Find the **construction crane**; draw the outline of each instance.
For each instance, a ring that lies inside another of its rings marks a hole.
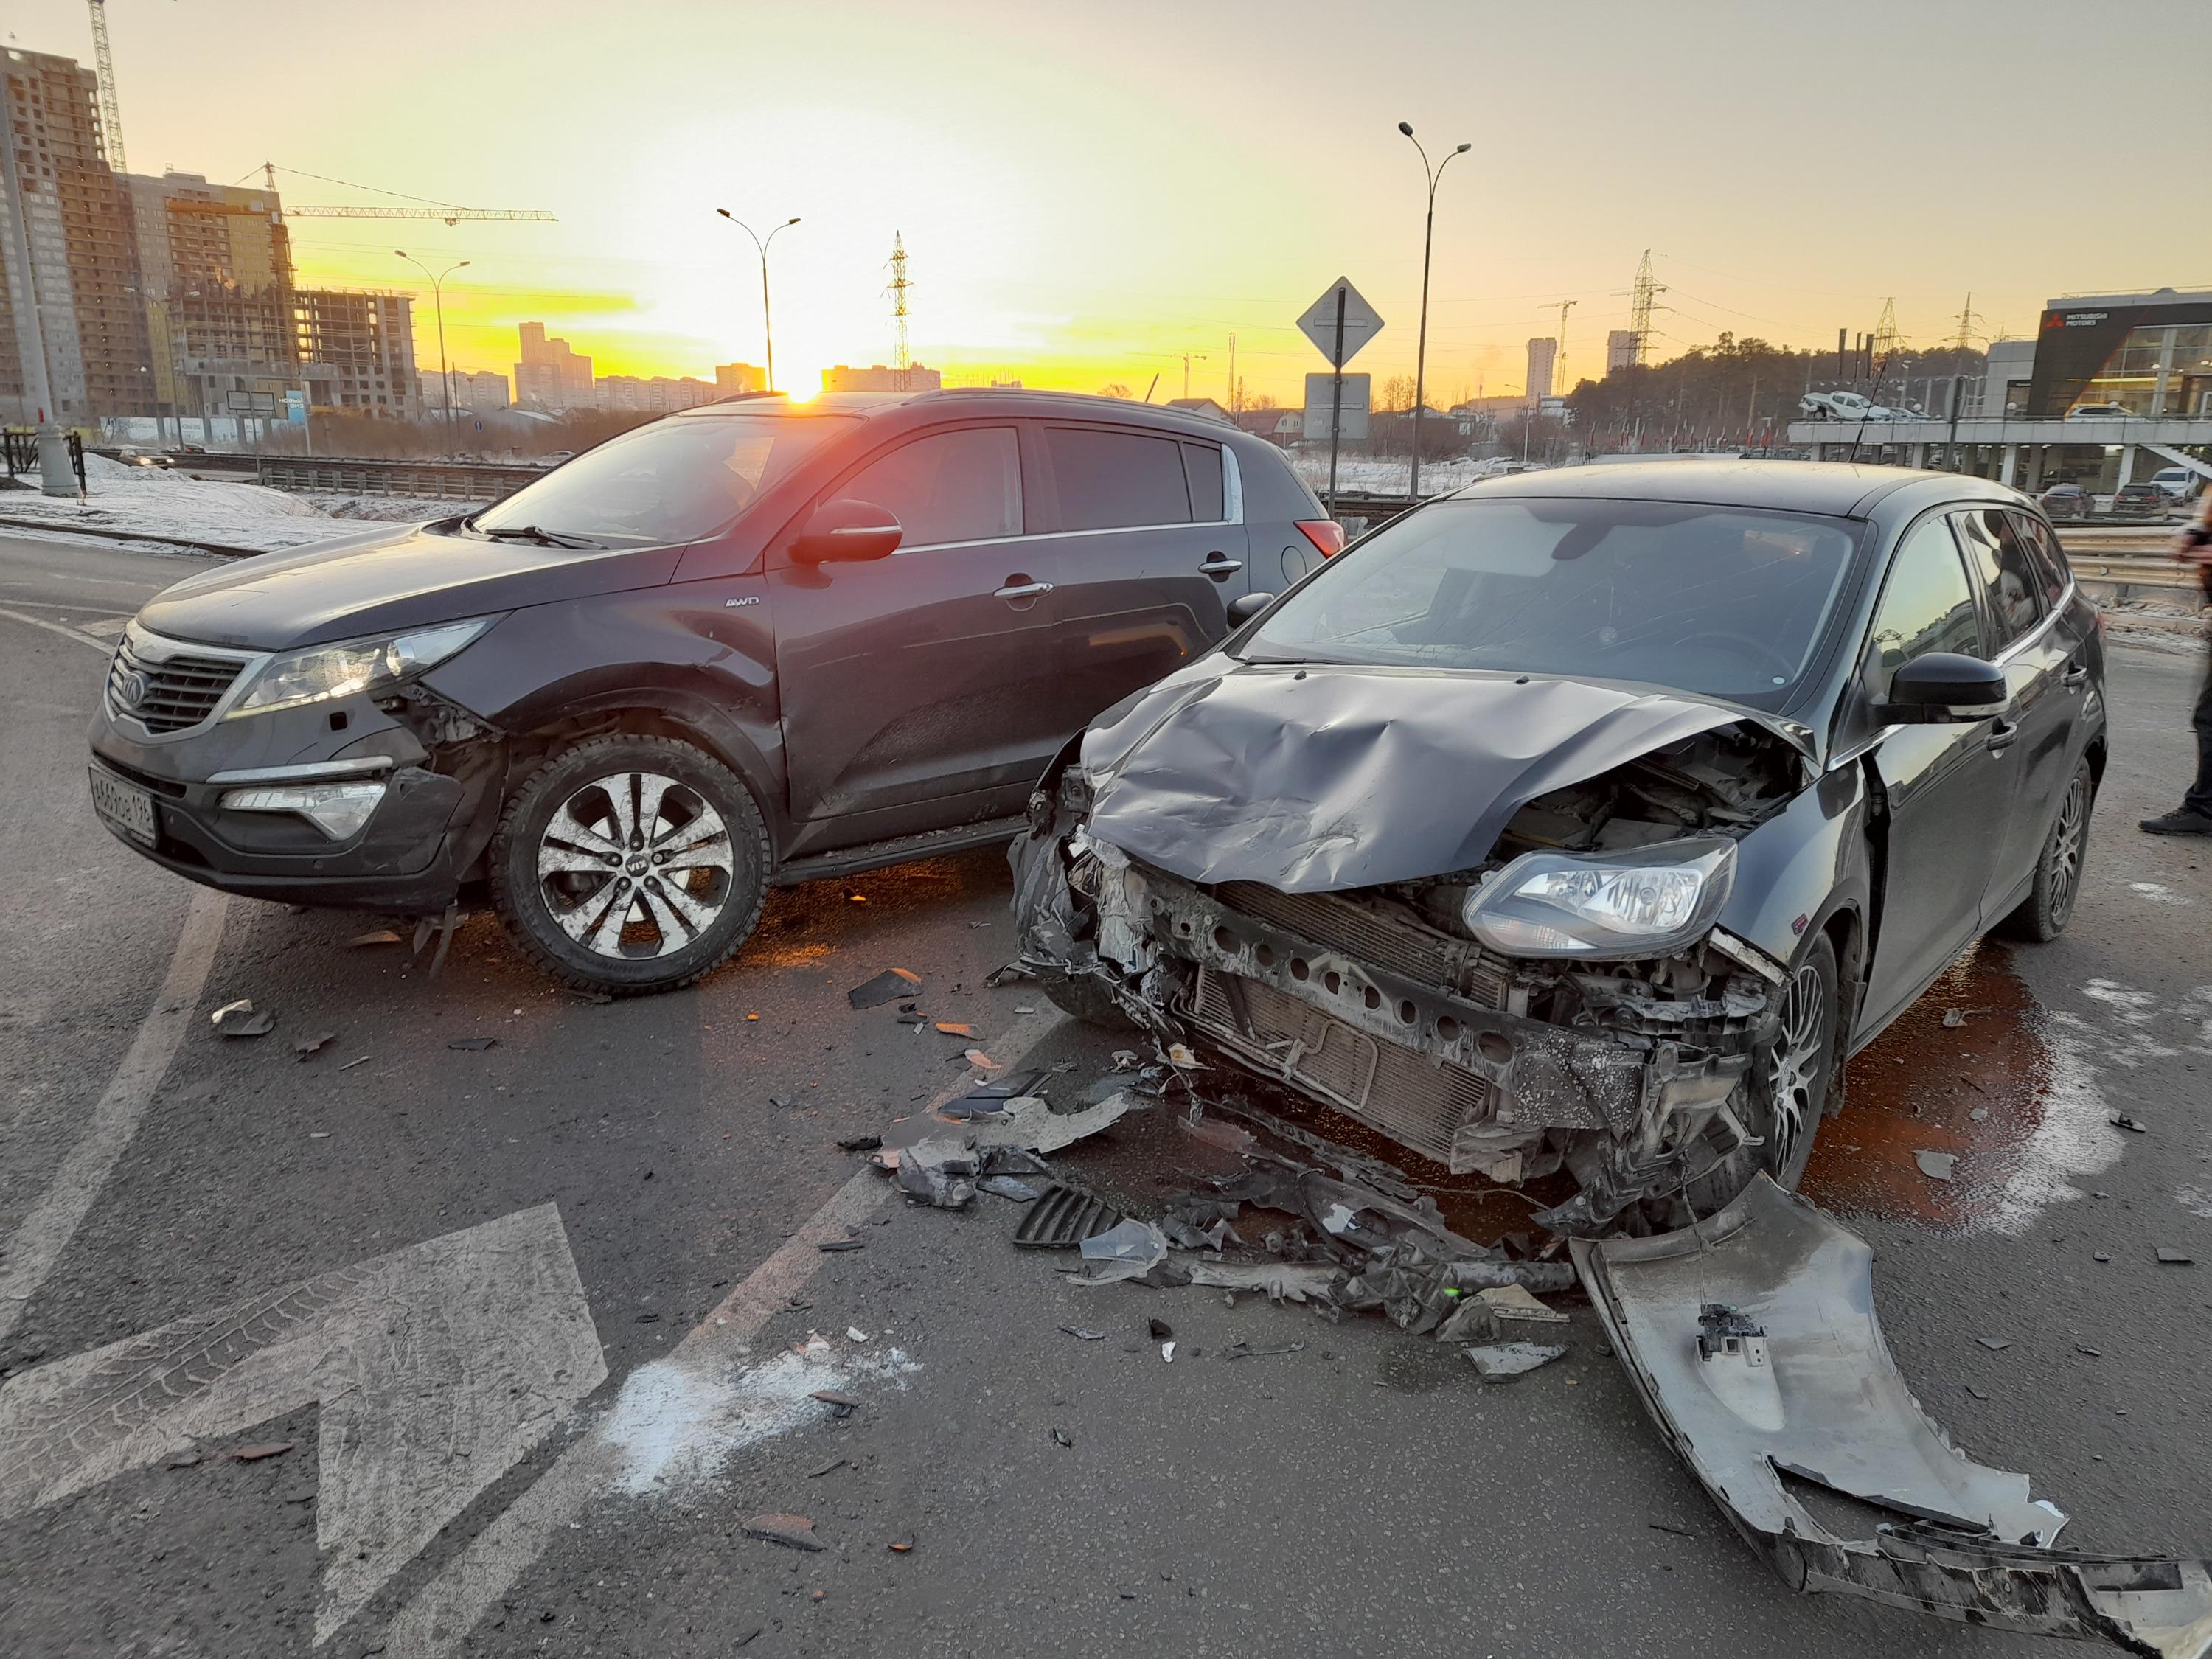
[[[405,199],[425,204],[418,206],[373,206],[292,205],[283,210],[288,216],[341,219],[440,220],[450,227],[463,222],[556,222],[556,216],[541,210],[471,209],[417,198]],[[403,192],[389,191],[286,168],[297,176],[394,196],[404,196]],[[265,161],[259,169],[272,196],[276,192],[276,164]]]
[[[105,0],[88,0],[96,68],[96,76],[108,165],[116,174],[127,172],[115,78],[105,11]]]

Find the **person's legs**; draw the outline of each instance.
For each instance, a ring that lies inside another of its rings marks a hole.
[[[2148,833],[2212,836],[2212,644],[2208,644],[2203,675],[2191,718],[2197,749],[2197,766],[2195,781],[2184,798],[2182,805],[2175,811],[2142,821],[2141,828]]]

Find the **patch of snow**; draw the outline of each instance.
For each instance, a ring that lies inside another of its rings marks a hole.
[[[489,501],[464,501],[444,498],[410,497],[330,491],[302,491],[297,495],[334,519],[407,523],[418,523],[474,514],[489,505]]]
[[[302,497],[257,484],[193,477],[182,471],[129,466],[100,455],[86,455],[87,495],[83,499],[46,496],[32,489],[0,494],[0,517],[36,520],[56,530],[96,535],[104,529],[264,551],[297,547],[344,533],[347,528]]]
[[[2152,882],[2138,881],[2130,884],[2130,890],[2140,896],[2154,902],[2184,906],[2191,905],[2194,902],[2187,897],[2175,893],[2162,884]]]
[[[2123,1133],[2110,1124],[2110,1110],[2098,1083],[2096,1065],[2091,1053],[2094,1041],[2046,1029],[2043,1039],[2051,1059],[2042,1118],[2020,1150],[2020,1160],[1997,1194],[1989,1224],[1997,1233],[2017,1237],[2049,1206],[2081,1197],[2073,1181],[2102,1171],[2118,1160],[2123,1150]]]
[[[788,1350],[733,1372],[708,1369],[675,1354],[640,1366],[626,1379],[599,1432],[623,1455],[618,1489],[635,1496],[670,1496],[716,1483],[729,1458],[747,1447],[829,1418],[834,1408],[811,1397],[816,1390],[844,1389],[860,1378],[885,1379],[903,1389],[903,1377],[921,1367],[896,1346],[879,1355],[838,1355],[817,1339],[803,1352]]]
[[[2212,1192],[2200,1187],[2191,1186],[2179,1188],[2174,1194],[2177,1202],[2192,1214],[2203,1218],[2212,1219]]]

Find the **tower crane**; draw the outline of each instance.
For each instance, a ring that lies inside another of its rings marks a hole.
[[[112,61],[105,11],[105,0],[88,0],[91,29],[94,47],[97,83],[108,164],[112,171],[119,174],[127,171]]]
[[[408,198],[423,205],[389,206],[292,205],[283,210],[288,216],[342,219],[439,220],[450,226],[464,222],[557,222],[556,216],[542,210],[472,209],[422,198]],[[286,167],[294,175],[398,197],[404,193],[356,185]],[[259,169],[270,193],[276,194],[277,165],[265,161]]]

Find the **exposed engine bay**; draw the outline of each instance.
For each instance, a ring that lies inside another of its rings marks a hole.
[[[1559,1233],[1595,1237],[1620,1226],[1635,1205],[1674,1194],[1753,1138],[1739,1109],[1771,1024],[1781,963],[1718,929],[1650,960],[1589,961],[1513,957],[1483,942],[1466,921],[1472,899],[1518,857],[1540,851],[1613,854],[1697,836],[1739,837],[1780,811],[1804,787],[1798,754],[1771,732],[1745,723],[1716,726],[1526,801],[1508,818],[1488,857],[1473,867],[1341,891],[1286,892],[1257,880],[1192,881],[1134,858],[1085,826],[1091,785],[1073,766],[1032,801],[1033,834],[1015,847],[1025,964],[1042,975],[1086,976],[1131,1018],[1162,1035],[1190,1036],[1449,1169],[1514,1185],[1567,1170],[1581,1190],[1535,1218]]]

